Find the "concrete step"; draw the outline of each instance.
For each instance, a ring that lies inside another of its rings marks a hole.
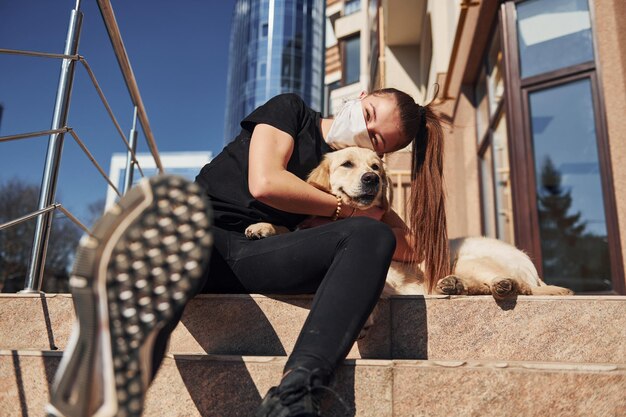
[[[334,387],[353,411],[343,415],[341,405],[328,394],[324,401],[331,410],[326,415],[332,416],[377,417],[502,416],[605,417],[626,415],[626,364],[581,364],[526,362],[373,360],[347,360],[337,374]],[[200,355],[168,355],[148,393],[144,416],[173,417],[250,417],[266,391],[280,379],[285,358]],[[41,416],[61,352],[15,351],[0,351],[0,416]]]
[[[350,353],[349,358],[394,359],[544,361],[594,363],[626,363],[626,296],[519,297],[513,301],[498,304],[490,297],[403,296],[381,301],[377,322],[366,338],[357,342]],[[285,356],[290,352],[308,312],[311,296],[291,296],[269,297],[257,295],[200,295],[189,303],[181,323],[174,332],[170,346],[170,353],[199,353],[260,356]],[[36,295],[0,295],[0,349],[18,350],[23,349],[51,350],[64,348],[72,327],[73,311],[71,296],[64,294],[37,296]]]

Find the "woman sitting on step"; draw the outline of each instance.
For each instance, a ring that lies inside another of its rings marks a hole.
[[[59,367],[47,411],[54,416],[140,416],[145,393],[162,360],[169,336],[180,319],[186,302],[197,293],[315,294],[311,310],[285,366],[282,381],[268,392],[255,415],[259,417],[319,416],[318,397],[346,356],[380,296],[391,260],[426,262],[426,285],[430,291],[435,280],[449,274],[449,265],[442,179],[443,163],[443,132],[439,118],[429,106],[420,106],[406,93],[393,89],[381,89],[346,103],[335,119],[325,119],[294,94],[278,95],[241,121],[241,134],[201,171],[193,185],[177,177],[157,176],[136,186],[94,226],[92,234],[81,239],[71,280],[78,324]],[[392,211],[384,213],[379,207],[363,211],[342,206],[341,199],[307,184],[304,180],[325,154],[349,145],[372,149],[381,155],[413,144],[412,196],[408,226]],[[293,230],[308,216],[321,216],[336,220],[320,226],[259,240],[247,239],[243,232],[252,223],[267,222]]]

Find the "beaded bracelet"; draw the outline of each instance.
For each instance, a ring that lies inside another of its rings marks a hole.
[[[332,221],[336,221],[338,219],[342,209],[342,202],[341,197],[337,196],[335,196],[337,200],[337,205],[334,213],[332,217],[331,218]]]

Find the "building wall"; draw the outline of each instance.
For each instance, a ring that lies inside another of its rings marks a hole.
[[[476,57],[483,56],[486,46],[485,39],[500,5],[497,0],[482,0],[467,9],[463,28],[457,33],[458,44],[453,51],[452,62],[445,75],[445,101],[441,107],[452,122],[446,144],[447,150],[445,171],[448,193],[448,215],[450,236],[481,234],[481,215],[480,188],[477,162],[476,111],[470,98],[477,73]],[[626,129],[626,55],[626,3],[618,0],[600,1],[591,1],[593,32],[597,57],[597,73],[600,83],[600,95],[604,103],[604,114],[610,151],[613,188],[619,232],[619,239],[621,243],[621,259],[616,261],[623,267],[626,256],[626,169],[626,144],[623,140]],[[624,284],[613,280],[613,289],[621,293],[624,289]],[[510,140],[521,140],[521,131],[515,130]]]
[[[327,104],[323,114],[330,116],[336,113],[346,99],[357,98],[361,91],[367,91],[369,83],[369,70],[370,48],[368,18],[368,0],[361,0],[360,10],[347,14],[345,12],[345,0],[327,0],[326,16],[327,32],[325,72],[326,98]],[[343,72],[345,63],[341,43],[345,40],[359,35],[360,40],[359,73],[358,81],[351,83],[346,83],[343,79]],[[332,90],[328,90],[332,84]],[[330,37],[332,41],[328,42]]]
[[[448,226],[448,233],[451,238],[466,236],[478,236],[482,235],[481,226],[481,219],[480,196],[477,153],[477,146],[475,118],[475,112],[469,93],[460,91],[453,107],[453,102],[448,103],[440,108],[447,117],[451,117],[452,121],[448,126],[445,141],[444,173],[447,193],[447,202],[446,207]]]
[[[431,97],[430,86],[437,82],[441,88],[436,107],[449,122],[445,143],[445,177],[447,192],[448,232],[451,237],[482,234],[482,214],[476,118],[477,113],[473,103],[474,89],[491,34],[492,25],[496,20],[502,2],[498,0],[433,0],[423,3],[418,0],[379,0],[381,52],[378,71],[371,76],[380,87],[395,87],[412,94],[418,103],[427,103]],[[626,129],[626,2],[619,0],[590,0],[596,55],[596,74],[599,80],[604,109],[597,113],[605,117],[612,173],[611,177],[621,244],[621,258],[617,263],[623,267],[626,256],[626,165],[626,143],[623,139]],[[410,154],[400,152],[386,157],[388,168],[396,173],[410,169]],[[419,36],[408,39],[396,30],[406,26],[411,19],[419,29]],[[523,126],[511,125],[509,129],[509,141],[524,140]],[[613,288],[620,293],[624,291],[624,283],[616,282],[614,277]],[[401,181],[409,181],[406,176]]]
[[[622,0],[595,0],[595,33],[600,65],[600,80],[603,91],[613,174],[613,184],[615,195],[622,250],[622,262],[626,257],[626,140],[626,83],[626,3]]]
[[[419,104],[427,104],[432,100],[435,92],[435,84],[440,83],[440,94],[443,86],[443,77],[448,67],[455,33],[459,7],[457,0],[420,1],[381,0],[379,9],[381,26],[382,50],[379,67],[380,87],[393,87],[409,93]],[[453,236],[480,234],[480,223],[473,219],[480,214],[476,196],[477,192],[475,151],[474,147],[473,124],[471,114],[467,113],[458,118],[463,122],[450,125],[445,144],[445,179],[447,187],[448,226],[449,234]],[[411,165],[411,146],[385,157],[388,169],[394,174],[393,179],[396,184],[397,194],[407,187]],[[439,111],[450,113],[449,107],[452,103],[445,102],[437,107]],[[416,28],[408,34],[402,31],[409,24]],[[399,205],[393,207],[402,215],[405,209]],[[394,173],[405,173],[401,177]],[[471,104],[465,103],[471,111]]]
[[[480,235],[484,232],[481,182],[477,114],[474,91],[491,40],[500,37],[492,32],[503,2],[497,0],[378,0],[379,46],[378,67],[369,74],[370,84],[376,87],[394,87],[409,93],[421,104],[428,103],[433,95],[431,86],[437,82],[441,89],[435,104],[448,123],[445,144],[444,172],[447,189],[448,232],[450,237]],[[596,55],[595,65],[588,63],[581,76],[598,78],[602,107],[593,109],[604,121],[608,140],[612,187],[611,198],[615,203],[614,224],[618,226],[619,254],[612,253],[612,289],[621,293],[626,291],[622,272],[626,255],[626,145],[623,141],[626,124],[626,2],[619,0],[589,0]],[[513,154],[528,161],[511,160],[492,168],[494,177],[487,180],[502,199],[494,213],[504,239],[514,241],[528,250],[539,248],[539,232],[534,220],[521,215],[537,216],[535,200],[529,201],[526,193],[533,190],[530,150],[518,145],[533,140],[527,126],[526,112],[520,91],[530,91],[513,78],[496,87],[505,89],[497,100],[503,103],[493,115],[503,115],[506,124],[501,124],[497,116],[492,116],[493,137],[503,138],[508,135],[508,145],[497,149],[498,155]],[[410,153],[405,150],[386,156],[387,169],[391,172],[400,201],[394,206],[401,215],[406,214],[400,204],[405,201],[410,169]],[[515,64],[517,52],[503,38],[497,59],[501,64],[498,74],[518,73]],[[481,156],[486,148],[495,153],[496,139],[482,141]],[[334,92],[340,97],[356,93],[355,85]],[[564,85],[566,78],[550,74],[552,85]],[[598,143],[603,142],[602,125],[596,125]],[[516,229],[511,228],[511,219],[515,219]],[[510,199],[511,189],[517,193]],[[541,89],[549,85],[542,81]],[[570,65],[567,75],[574,71]]]

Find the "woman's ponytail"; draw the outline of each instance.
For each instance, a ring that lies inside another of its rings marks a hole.
[[[408,139],[405,146],[412,142],[411,190],[407,210],[407,225],[410,231],[413,262],[424,264],[425,288],[428,293],[432,292],[438,280],[450,274],[450,265],[445,206],[445,194],[443,176],[444,134],[441,118],[433,110],[430,105],[422,106],[416,104],[412,97],[398,89],[388,88],[375,91],[371,94],[379,95],[390,94],[396,99],[403,130]]]
[[[409,199],[408,224],[413,240],[412,244],[416,262],[424,262],[425,285],[428,293],[432,292],[437,281],[450,274],[450,266],[445,207],[445,193],[443,177],[444,134],[440,119],[433,111],[429,105],[419,108],[424,117],[422,135],[418,133],[413,143],[411,177],[411,191]]]

